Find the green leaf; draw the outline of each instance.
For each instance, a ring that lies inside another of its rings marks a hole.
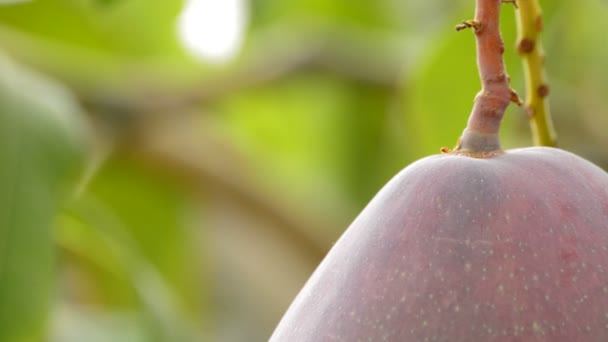
[[[108,7],[112,5],[114,5],[120,2],[119,0],[95,0],[95,1],[99,6],[104,7]]]
[[[30,2],[12,6],[3,6],[0,12],[0,42],[3,48],[21,60],[58,77],[81,90],[102,86],[114,91],[117,86],[127,82],[133,88],[133,83],[145,80],[146,84],[157,77],[166,80],[180,81],[192,77],[193,71],[200,71],[200,66],[184,51],[176,33],[176,19],[182,8],[182,1],[116,0],[77,0],[73,1],[48,0]]]
[[[0,5],[6,5],[22,3],[32,1],[30,0],[0,0]]]
[[[66,190],[66,175],[79,159],[77,114],[78,110],[69,94],[59,86],[14,64],[0,55],[0,341],[18,341],[34,339],[40,334],[46,317],[53,275],[53,252],[50,230],[52,221]]]
[[[205,252],[201,252],[199,231],[192,231],[187,219],[187,202],[190,192],[161,177],[151,174],[149,170],[132,161],[115,157],[107,162],[92,181],[85,193],[70,204],[57,228],[57,240],[62,249],[68,252],[62,261],[83,273],[81,282],[89,283],[97,302],[79,302],[84,307],[96,307],[98,312],[133,312],[139,317],[131,323],[141,324],[130,328],[145,334],[147,341],[190,341],[204,323],[205,297],[208,287],[198,282],[205,269],[203,262]],[[56,332],[62,336],[76,332],[71,330]]]

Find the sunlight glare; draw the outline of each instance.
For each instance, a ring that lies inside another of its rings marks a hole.
[[[179,19],[179,35],[186,49],[201,59],[208,62],[219,63],[226,62],[233,58],[241,47],[246,23],[246,0],[188,0]]]

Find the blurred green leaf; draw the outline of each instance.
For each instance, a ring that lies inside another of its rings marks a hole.
[[[81,0],[74,1],[49,0],[45,1],[36,1],[18,6],[5,7],[0,14],[0,22],[16,29],[63,43],[75,45],[101,51],[112,52],[125,57],[133,56],[181,54],[181,50],[175,32],[175,22],[182,5],[182,1],[157,1],[131,0],[118,2],[110,0],[101,1]],[[116,3],[111,7],[98,6],[102,3]]]
[[[410,156],[415,159],[432,154],[437,154],[441,147],[453,147],[465,126],[476,92],[480,90],[475,63],[475,43],[473,35],[468,32],[455,33],[451,27],[445,27],[449,34],[442,34],[429,46],[425,57],[421,58],[417,73],[409,79],[404,98],[408,140],[412,143],[408,148]]]
[[[116,216],[128,231],[124,233],[131,237],[144,258],[156,266],[183,297],[181,305],[190,308],[192,312],[197,310],[200,299],[201,289],[195,286],[200,265],[196,260],[203,260],[204,253],[194,253],[197,241],[192,241],[197,232],[190,230],[186,215],[189,192],[179,188],[166,179],[154,175],[137,164],[123,160],[117,160],[106,165],[91,185],[90,192],[99,200],[106,204],[108,209]],[[125,192],[129,192],[132,196],[124,196]]]
[[[96,3],[100,6],[110,6],[118,3],[123,0],[95,0]]]
[[[347,25],[374,28],[385,28],[388,26],[384,17],[385,11],[387,5],[382,1],[358,1],[345,6],[343,3],[323,0],[297,0],[293,1],[271,0],[260,0],[251,2],[253,16],[251,21],[254,29],[274,24],[276,22],[291,22],[296,25],[300,25],[311,21],[316,23],[329,24],[338,27],[341,25]]]
[[[349,116],[349,100],[352,94],[347,82],[318,75],[301,75],[264,87],[247,90],[228,98],[221,105],[221,111],[226,114],[217,117],[217,129],[232,137],[237,145],[247,154],[253,156],[262,156],[255,165],[261,174],[271,172],[275,175],[273,182],[288,184],[294,193],[322,193],[332,197],[343,194],[340,182],[330,181],[322,185],[319,180],[335,176],[330,173],[333,167],[341,164],[344,157],[340,147],[345,143],[342,137],[336,137],[336,128],[344,124],[344,116]]]
[[[53,277],[53,250],[50,235],[50,226],[60,201],[65,197],[67,173],[79,159],[80,151],[78,144],[78,110],[72,97],[58,85],[18,66],[0,55],[0,300],[0,341],[28,340],[39,335],[45,321]]]
[[[100,0],[77,0],[73,1],[45,0],[26,3],[15,6],[4,6],[0,12],[0,41],[5,49],[17,57],[66,81],[71,85],[77,84],[79,90],[104,87],[107,93],[120,86],[125,87],[125,80],[131,88],[135,82],[139,86],[155,79],[179,81],[192,76],[192,70],[199,70],[200,66],[185,52],[178,38],[176,27],[177,18],[182,8],[182,1],[114,0],[105,0],[103,6]]]
[[[99,297],[97,301],[87,303],[87,297],[81,305],[90,305],[139,312],[141,319],[132,321],[146,324],[132,329],[145,331],[148,340],[171,341],[190,341],[193,331],[199,331],[203,321],[203,298],[208,289],[198,282],[204,271],[202,262],[206,252],[199,252],[198,233],[190,230],[185,216],[188,193],[158,177],[154,176],[137,164],[119,158],[109,161],[95,178],[86,193],[71,204],[58,229],[59,244],[70,253],[65,263],[76,264],[86,281],[95,287],[93,292]]]
[[[0,5],[15,4],[27,2],[32,1],[30,0],[0,0]]]

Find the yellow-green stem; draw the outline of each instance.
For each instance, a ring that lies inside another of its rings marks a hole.
[[[549,93],[549,88],[544,69],[544,53],[539,36],[542,30],[543,24],[540,5],[537,0],[517,0],[517,10],[516,8],[518,28],[518,51],[523,60],[526,88],[526,97],[525,106],[526,112],[529,117],[532,130],[534,144],[542,146],[557,146],[556,135],[550,113],[549,105],[547,97]]]

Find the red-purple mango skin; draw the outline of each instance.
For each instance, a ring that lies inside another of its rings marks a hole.
[[[356,341],[608,341],[608,175],[595,165],[573,154],[557,149],[536,147],[508,151],[503,155],[488,160],[448,154],[428,157],[412,164],[402,171],[383,188],[337,242],[301,291],[279,324],[270,340],[291,342]]]

